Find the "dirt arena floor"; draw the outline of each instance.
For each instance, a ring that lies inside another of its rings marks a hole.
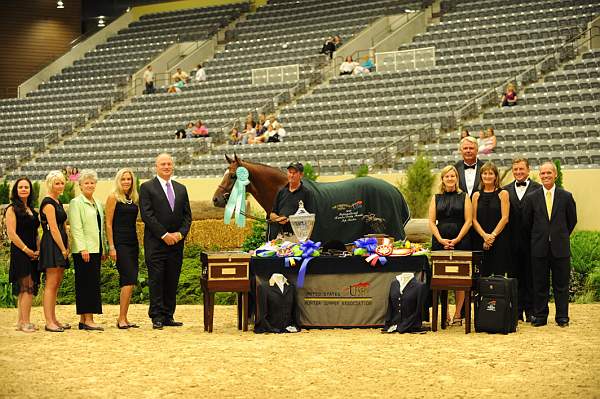
[[[305,330],[298,334],[266,335],[237,332],[234,306],[216,307],[214,334],[203,333],[202,306],[179,306],[175,318],[185,323],[184,327],[153,331],[146,316],[147,306],[135,304],[130,313],[130,321],[140,323],[141,329],[119,330],[115,327],[118,306],[104,306],[104,315],[96,317],[106,328],[105,332],[69,331],[62,333],[37,332],[30,334],[14,331],[16,309],[0,309],[0,398],[312,398],[425,398],[434,397],[465,398],[600,398],[600,304],[571,305],[572,326],[562,329],[552,323],[539,329],[521,323],[517,333],[508,335],[464,334],[464,329],[456,327],[444,331],[422,335],[381,334],[378,330]],[[60,306],[58,310],[59,320],[77,325],[73,306]],[[42,308],[33,308],[32,320],[42,327]]]

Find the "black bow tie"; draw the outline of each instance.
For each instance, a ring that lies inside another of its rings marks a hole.
[[[476,164],[470,165],[464,164],[464,168],[465,170],[470,169],[476,169]]]
[[[517,181],[516,183],[516,187],[520,187],[523,186],[523,187],[527,186],[527,182],[526,181],[520,182]]]

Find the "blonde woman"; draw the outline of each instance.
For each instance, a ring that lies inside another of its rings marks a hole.
[[[55,312],[56,297],[64,275],[64,270],[69,267],[69,255],[68,240],[65,225],[68,216],[58,198],[64,191],[66,179],[61,171],[56,170],[48,173],[46,180],[47,196],[42,199],[40,206],[40,218],[43,232],[40,244],[39,270],[46,273],[43,300],[44,315],[46,323],[45,330],[49,332],[62,332],[66,329],[70,329],[71,325],[58,322]]]
[[[70,201],[68,212],[72,239],[72,251],[75,269],[75,280],[76,312],[80,315],[79,330],[103,331],[103,328],[94,322],[93,314],[102,314],[102,309],[100,283],[100,275],[101,263],[106,251],[104,221],[104,213],[102,205],[94,196],[97,182],[97,173],[91,170],[83,170],[80,175],[79,184],[81,194]]]
[[[501,102],[501,106],[513,106],[517,104],[517,96],[514,84],[512,83],[507,84],[506,92],[503,94]]]
[[[106,229],[109,246],[109,255],[116,264],[120,278],[120,311],[116,326],[120,329],[138,328],[138,325],[130,323],[127,316],[129,305],[134,287],[137,282],[139,246],[136,231],[136,224],[139,208],[139,198],[135,182],[135,176],[132,170],[128,168],[123,168],[118,171],[115,177],[113,192],[107,197],[106,208]]]
[[[432,232],[432,250],[471,250],[471,245],[468,233],[472,224],[472,207],[469,195],[459,189],[458,170],[450,164],[442,169],[440,175],[441,181],[439,193],[433,196],[429,207],[429,225]],[[452,320],[447,321],[453,325],[462,325],[461,311],[464,301],[464,291],[455,291],[456,305],[455,314]]]

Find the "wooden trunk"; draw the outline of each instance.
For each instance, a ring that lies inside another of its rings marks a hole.
[[[445,250],[441,251],[432,251],[431,256],[432,272],[431,287],[443,288],[446,287],[471,287],[472,283],[473,277],[478,274],[482,256],[481,251],[460,251]]]

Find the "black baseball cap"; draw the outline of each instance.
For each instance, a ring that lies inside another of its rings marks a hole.
[[[297,170],[298,172],[302,172],[304,171],[304,167],[302,163],[298,162],[293,162],[289,164],[287,168],[288,169],[292,168]]]

